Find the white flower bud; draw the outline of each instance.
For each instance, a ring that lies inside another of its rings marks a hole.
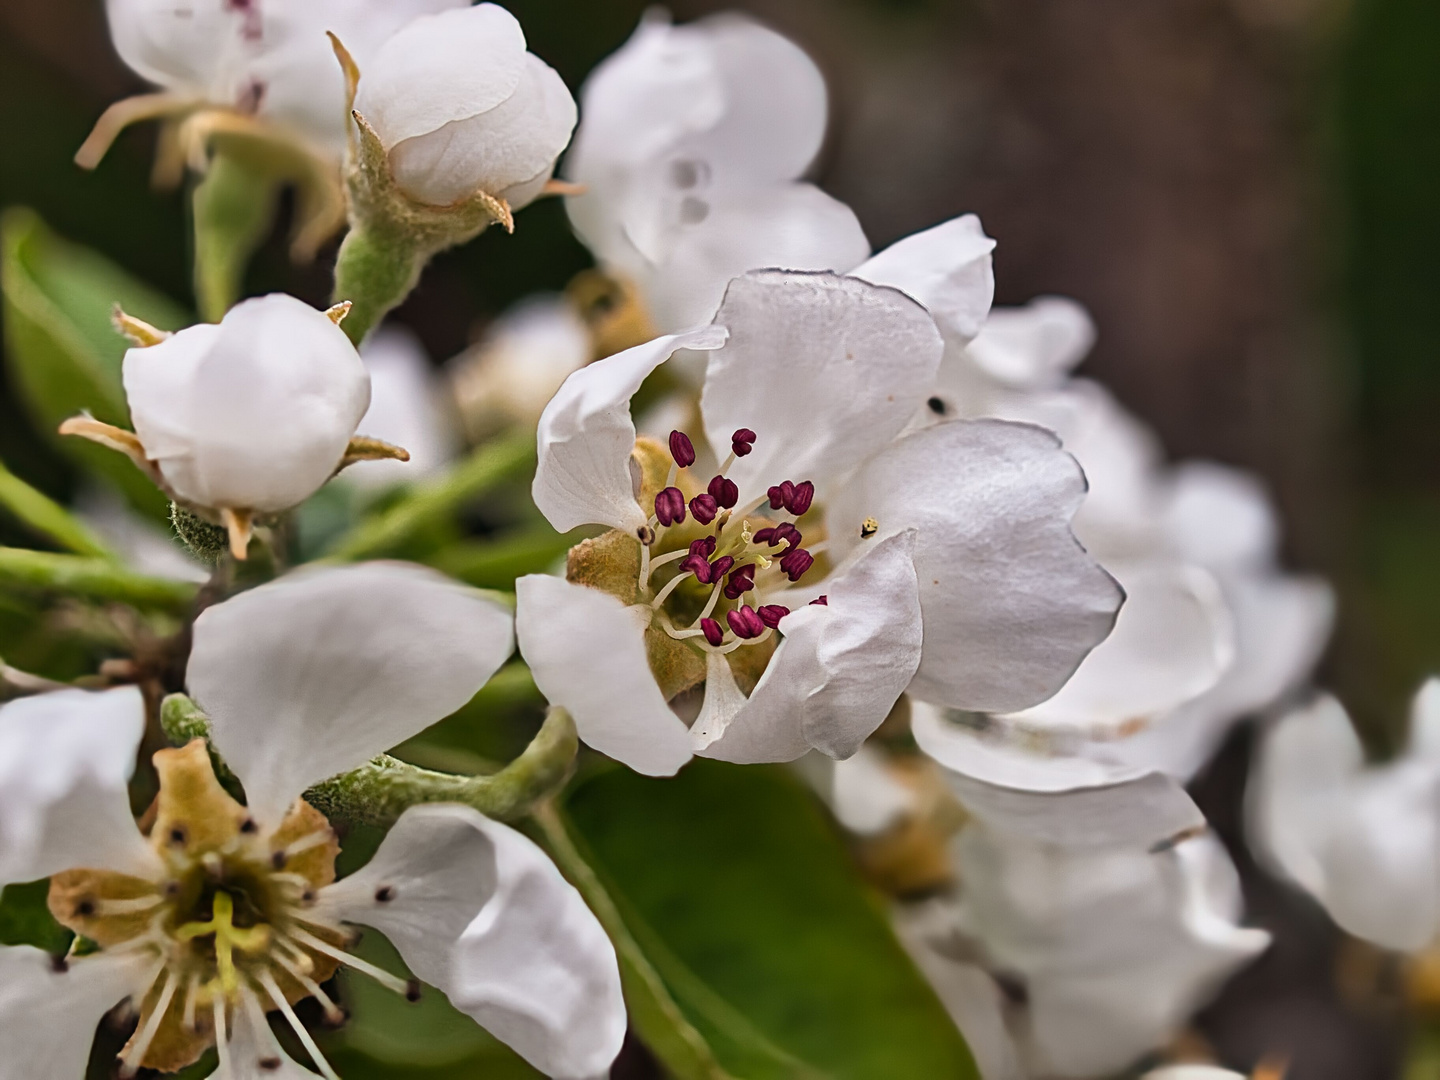
[[[293,507],[317,490],[335,472],[370,401],[368,372],[347,336],[326,314],[281,293],[239,303],[219,324],[200,324],[180,331],[158,344],[129,350],[123,362],[123,381],[137,437],[173,496],[198,507],[274,513]]]
[[[443,207],[482,192],[506,202],[514,210],[538,196],[575,127],[578,110],[567,88],[555,71],[526,50],[523,32],[512,14],[492,3],[416,18],[388,39],[368,62],[362,62],[356,109],[374,129],[386,151],[395,182],[405,194],[422,203]]]

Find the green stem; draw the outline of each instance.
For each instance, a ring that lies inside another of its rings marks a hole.
[[[533,434],[523,432],[481,445],[440,477],[417,485],[399,502],[378,517],[367,520],[342,538],[329,554],[330,558],[349,561],[378,557],[393,553],[412,538],[427,531],[456,512],[460,507],[511,477],[535,460],[535,442]]]
[[[58,593],[98,602],[121,602],[137,607],[181,613],[191,607],[197,590],[194,584],[148,577],[126,570],[108,559],[37,551],[0,546],[0,586]]]
[[[357,347],[390,310],[399,305],[416,285],[431,252],[410,242],[400,230],[375,229],[352,223],[338,254],[335,270],[334,303],[349,301],[353,306],[341,326]]]
[[[102,542],[78,519],[71,512],[13,474],[0,463],[0,504],[22,523],[75,554],[113,560],[114,556]]]
[[[619,962],[626,1005],[632,1025],[669,1074],[681,1080],[731,1080],[700,1032],[687,1020],[662,979],[631,934],[613,899],[570,835],[561,812],[552,800],[539,803],[530,813],[540,842],[571,884],[580,892],[614,944]]]
[[[192,202],[195,251],[194,264],[194,285],[200,318],[216,323],[243,294],[243,280],[249,261],[271,230],[278,203],[279,183],[272,175],[227,153],[216,153],[202,181],[194,188]]]
[[[484,540],[460,541],[447,546],[426,561],[448,575],[476,586],[486,588],[512,589],[516,578],[525,574],[543,572],[563,556],[577,541],[573,535],[560,534],[543,522],[532,527]]]

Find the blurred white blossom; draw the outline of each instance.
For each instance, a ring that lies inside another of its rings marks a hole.
[[[584,582],[530,575],[517,582],[520,647],[547,698],[572,710],[582,739],[643,772],[673,773],[695,752],[734,761],[789,760],[815,747],[838,759],[852,755],[907,687],[917,696],[969,708],[1014,709],[1053,694],[1111,625],[1120,592],[1076,544],[1068,523],[1084,491],[1080,472],[1046,431],[994,421],[959,422],[901,435],[932,386],[944,344],[926,311],[897,291],[827,274],[760,272],[733,281],[712,327],[649,342],[572,374],[541,418],[534,499],[555,529],[598,522],[616,529],[606,548],[576,548],[571,569],[589,559],[611,576]],[[720,470],[708,483],[685,472],[704,451],[676,430],[653,487],[646,491],[628,402],[646,376],[680,348],[709,352],[701,408],[707,444]],[[688,732],[669,700],[704,682],[704,702]],[[807,551],[800,529],[827,537]],[[729,656],[734,660],[754,689],[740,689]],[[668,579],[651,588],[651,574],[663,566]],[[782,637],[768,663],[764,659],[777,630]]]
[[[355,108],[375,132],[388,155],[391,174],[401,191],[420,202],[443,207],[481,192],[505,202],[515,211],[539,196],[575,126],[577,106],[556,71],[528,51],[522,29],[511,13],[492,3],[472,6],[438,5],[450,9],[413,19],[387,38],[368,59],[356,55],[360,76]]]
[[[360,434],[406,448],[408,461],[380,460],[343,471],[341,479],[370,489],[402,482],[420,480],[443,468],[457,454],[460,445],[454,406],[446,384],[411,330],[389,323],[367,338],[359,351],[371,381],[370,405],[357,427]]]
[[[305,570],[208,608],[196,621],[186,683],[211,720],[213,745],[246,788],[244,807],[219,787],[203,740],[155,754],[160,787],[156,819],[147,839],[132,818],[126,788],[144,726],[145,706],[135,688],[96,693],[65,689],[0,707],[0,884],[52,875],[50,905],[62,922],[101,945],[99,952],[60,964],[31,946],[0,947],[0,1026],[10,1070],[17,1076],[79,1076],[90,1053],[90,1036],[102,1015],[127,998],[140,1010],[139,1026],[121,1056],[124,1075],[146,1066],[174,1072],[217,1043],[221,1076],[310,1075],[288,1059],[263,1017],[278,1008],[324,1074],[334,1076],[290,1005],[312,995],[332,1020],[341,1014],[319,985],[342,963],[411,996],[416,987],[346,952],[354,922],[383,930],[412,970],[548,1075],[579,1080],[603,1073],[618,1051],[626,1023],[613,947],[581,898],[530,840],[462,805],[417,806],[404,813],[364,869],[333,884],[337,843],[326,819],[299,797],[308,786],[366,761],[462,705],[508,657],[513,643],[509,611],[502,605],[421,567],[378,563]],[[204,883],[246,881],[247,922],[231,921],[237,900],[222,885],[207,902]]]

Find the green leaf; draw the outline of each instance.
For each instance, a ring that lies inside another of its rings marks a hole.
[[[32,882],[12,884],[0,891],[0,945],[31,945],[56,955],[62,955],[69,946],[73,934],[58,923],[50,913],[47,902],[49,887],[48,878]]]
[[[859,880],[841,839],[815,800],[789,772],[777,767],[734,766],[696,759],[675,779],[651,779],[620,769],[602,771],[579,783],[566,801],[570,820],[634,937],[695,1028],[702,1033],[728,1071],[751,1080],[773,1077],[831,1077],[842,1080],[890,1080],[895,1077],[974,1078],[977,1072],[961,1036],[894,936],[881,901]]]
[[[112,554],[87,526],[65,508],[22,480],[0,464],[0,505],[11,515],[35,532],[48,538],[72,553],[103,558],[113,558]]]
[[[193,321],[184,310],[97,254],[54,236],[33,211],[14,207],[0,216],[0,288],[3,292],[5,337],[9,371],[39,427],[51,433],[68,417],[87,411],[103,422],[130,427],[121,378],[121,364],[128,344],[111,325],[112,308],[118,303],[130,314],[164,329],[180,328]],[[117,485],[135,507],[163,522],[168,514],[168,501],[124,456],[77,438],[63,438],[52,436],[62,451],[86,468]]]
[[[426,561],[451,576],[479,587],[513,589],[515,579],[525,574],[546,572],[566,554],[585,535],[578,532],[560,534],[546,523],[542,522],[492,539],[462,541],[448,545]]]

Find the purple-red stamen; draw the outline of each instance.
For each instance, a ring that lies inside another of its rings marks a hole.
[[[828,595],[823,594],[810,602],[811,605],[820,606],[828,606]]]
[[[764,626],[774,629],[778,627],[780,621],[790,613],[790,609],[782,605],[763,605],[756,611]]]
[[[689,549],[690,554],[703,556],[707,560],[715,552],[717,542],[714,536],[706,536],[691,542]]]
[[[793,524],[786,522],[775,527],[773,538],[770,542],[771,546],[784,542],[792,549],[800,547],[803,540],[802,534]]]
[[[709,494],[719,506],[727,509],[732,508],[738,503],[739,494],[737,484],[721,475],[717,475],[709,483],[707,490]]]
[[[707,584],[711,583],[710,568],[710,563],[704,554],[698,553],[692,553],[680,561],[679,568],[682,573],[693,573],[701,584]]]
[[[758,637],[766,630],[765,625],[758,613],[748,605],[726,612],[726,620],[732,630],[739,639],[750,639]]]
[[[810,508],[813,501],[815,490],[813,482],[809,481],[804,481],[792,487],[789,497],[784,504],[786,509],[797,517],[803,516]]]
[[[709,567],[709,583],[718,583],[724,575],[730,571],[735,561],[732,556],[726,555],[712,561]]]
[[[672,430],[669,437],[669,445],[672,457],[677,465],[681,468],[687,468],[695,462],[696,454],[690,438],[683,432],[678,430]]]
[[[707,617],[700,620],[700,625],[707,642],[712,646],[719,646],[723,640],[723,630],[719,623],[716,619]]]
[[[794,497],[794,484],[787,479],[779,485],[775,485],[768,488],[767,492],[770,508],[776,510],[784,508]]]
[[[655,499],[655,515],[660,524],[667,527],[684,521],[686,514],[686,503],[682,492],[677,487],[667,487],[658,493]]]
[[[726,598],[733,601],[754,587],[756,567],[753,563],[741,567],[731,573],[724,589],[724,594]]]
[[[715,498],[708,494],[700,494],[690,500],[689,507],[695,519],[703,525],[707,525],[714,520],[718,512],[718,507]]]
[[[766,527],[755,532],[752,536],[752,543],[773,546],[778,542],[775,539],[775,527]]]
[[[757,437],[755,432],[747,428],[736,429],[732,436],[732,451],[738,458],[750,454]]]
[[[813,556],[803,548],[792,548],[780,559],[779,564],[782,570],[792,583],[797,582],[810,568],[814,562]]]

